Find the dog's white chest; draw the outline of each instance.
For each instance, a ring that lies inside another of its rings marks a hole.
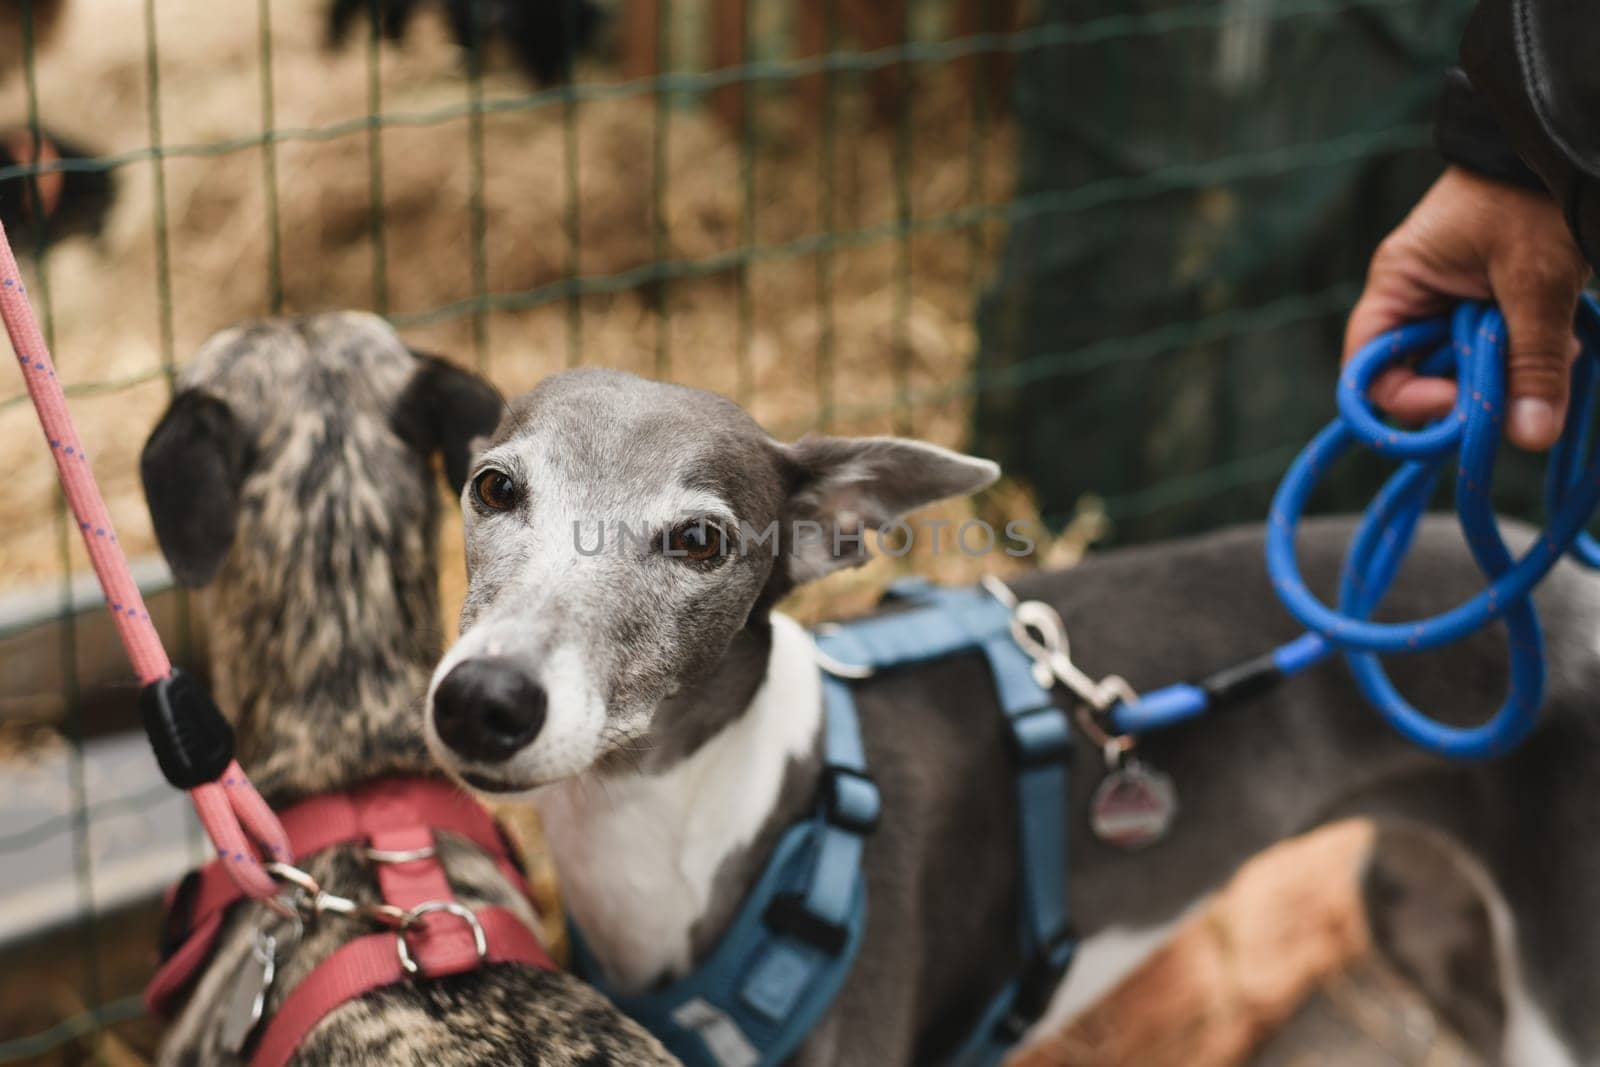
[[[821,725],[820,682],[809,635],[793,620],[774,613],[772,651],[765,680],[746,712],[688,757],[661,775],[599,778],[584,776],[559,783],[538,794],[538,804],[574,920],[609,978],[622,993],[638,992],[665,976],[681,976],[691,967],[694,928],[714,903],[716,893],[730,890],[717,882],[726,860],[749,847],[770,818],[789,762],[813,752]]]

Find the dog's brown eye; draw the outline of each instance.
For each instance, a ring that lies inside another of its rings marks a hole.
[[[705,522],[696,522],[677,527],[670,533],[669,546],[674,554],[699,562],[704,562],[720,555],[722,551],[722,536],[719,527]]]
[[[487,469],[474,478],[473,487],[474,496],[482,505],[493,510],[504,511],[513,508],[517,502],[518,495],[516,483],[510,476],[499,470]]]

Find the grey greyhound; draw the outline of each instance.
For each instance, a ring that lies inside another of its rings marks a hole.
[[[264,321],[226,330],[207,342],[182,374],[179,391],[145,447],[141,468],[158,538],[176,575],[188,585],[206,585],[213,680],[220,706],[234,713],[240,762],[274,807],[386,777],[435,774],[421,739],[420,703],[439,648],[433,456],[440,455],[453,485],[464,481],[471,439],[492,429],[503,405],[489,385],[440,360],[412,353],[379,318],[360,314],[326,314],[304,319]],[[575,977],[526,965],[501,963],[454,975],[387,986],[342,1004],[306,1035],[293,1062],[304,1064],[650,1064],[671,1062],[657,1042]],[[240,1064],[229,1020],[258,926],[283,936],[288,926],[260,905],[236,903],[159,1055],[163,1064]],[[536,920],[522,892],[475,843],[441,832],[435,846],[456,899],[470,907],[502,906],[531,924]],[[268,987],[263,1024],[319,962],[366,929],[357,920],[329,914],[308,925]],[[373,861],[347,843],[302,861],[325,890],[365,904],[379,900]]]
[[[528,801],[542,814],[575,923],[612,987],[630,995],[682,975],[714,947],[782,831],[809,813],[819,774],[820,677],[809,635],[773,606],[796,585],[864,558],[858,542],[795,537],[746,552],[742,532],[809,521],[848,531],[877,527],[931,500],[978,490],[996,477],[994,464],[904,439],[815,437],[781,445],[726,398],[606,370],[557,375],[514,403],[475,462],[463,497],[470,582],[459,641],[436,668],[429,696],[427,743],[451,774],[498,801]],[[1486,764],[1450,763],[1411,748],[1365,707],[1340,666],[1323,667],[1245,705],[1142,738],[1141,758],[1171,776],[1182,806],[1168,838],[1146,851],[1122,851],[1091,836],[1085,811],[1106,768],[1092,744],[1073,752],[1069,906],[1083,945],[1037,1034],[1090,1005],[1251,854],[1330,820],[1359,814],[1426,831],[1447,845],[1487,900],[1504,1025],[1496,1033],[1508,1063],[1600,1063],[1600,803],[1600,723],[1591,697],[1600,683],[1600,579],[1562,563],[1537,596],[1547,635],[1550,683],[1541,725],[1514,755]],[[970,653],[871,678],[855,688],[869,766],[883,794],[883,815],[863,859],[869,898],[864,946],[845,987],[796,1057],[801,1064],[935,1063],[965,1032],[988,997],[1018,970],[1016,813],[1006,732],[982,657]],[[1202,677],[1274,647],[1298,632],[1265,576],[1261,529],[1244,527],[1184,542],[1103,553],[1068,571],[1029,574],[1014,591],[1055,607],[1070,629],[1076,660],[1093,675],[1122,674],[1136,689]],[[1440,652],[1394,662],[1396,682],[1416,703],[1460,724],[1497,706],[1507,674],[1496,633],[1486,632]],[[1414,618],[1463,599],[1483,581],[1450,522],[1428,520],[1384,611]],[[1351,521],[1310,521],[1299,538],[1312,588],[1332,590]],[[596,550],[602,523],[649,532]]]

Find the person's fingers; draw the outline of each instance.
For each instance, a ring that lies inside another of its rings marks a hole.
[[[1342,359],[1346,363],[1369,341],[1408,322],[1440,312],[1449,299],[1417,279],[1413,262],[1417,255],[1407,242],[1392,238],[1381,244],[1371,263],[1364,288],[1346,323]],[[1454,382],[1421,376],[1405,366],[1396,366],[1377,376],[1368,391],[1374,406],[1403,422],[1416,423],[1443,416],[1454,406],[1455,394]]]
[[[1361,293],[1346,322],[1341,362],[1347,362],[1362,346],[1378,336],[1403,324],[1441,313],[1457,299],[1489,296],[1488,278],[1483,274],[1440,268],[1438,250],[1427,248],[1416,234],[1429,232],[1431,226],[1417,221],[1421,208],[1380,244],[1371,259]],[[1452,249],[1451,256],[1470,255]]]
[[[1407,367],[1394,367],[1376,376],[1369,390],[1369,397],[1374,405],[1403,423],[1418,423],[1443,417],[1453,409],[1456,396],[1456,385],[1450,380],[1419,375]]]
[[[1491,266],[1491,285],[1505,317],[1509,334],[1508,383],[1509,401],[1507,435],[1519,447],[1537,451],[1549,448],[1558,439],[1567,409],[1571,361],[1576,352],[1572,328],[1582,279],[1547,254],[1528,255],[1508,262],[1504,267]]]
[[[1380,245],[1369,266],[1363,289],[1346,322],[1341,362],[1347,362],[1363,346],[1377,336],[1400,325],[1416,314],[1419,305],[1426,306],[1430,301],[1430,295],[1423,287],[1413,284],[1403,266],[1408,253],[1402,244],[1392,237]]]
[[[1340,362],[1348,362],[1365,344],[1398,324],[1390,300],[1374,291],[1374,282],[1370,279],[1347,319]]]

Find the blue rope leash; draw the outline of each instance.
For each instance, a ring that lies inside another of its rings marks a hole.
[[[1590,431],[1600,359],[1600,306],[1587,296],[1580,306],[1575,329],[1583,348],[1573,370],[1573,396],[1563,434],[1549,457],[1545,490],[1549,525],[1522,557],[1514,560],[1499,534],[1489,490],[1504,419],[1507,333],[1502,315],[1493,305],[1463,303],[1449,316],[1403,326],[1368,343],[1349,363],[1338,387],[1339,418],[1321,431],[1291,465],[1274,498],[1267,530],[1267,569],[1283,603],[1308,632],[1268,654],[1196,684],[1173,685],[1112,709],[1112,723],[1120,732],[1139,733],[1183,720],[1245,697],[1342,652],[1363,695],[1399,733],[1425,749],[1450,757],[1477,758],[1505,753],[1523,739],[1535,723],[1544,691],[1543,641],[1530,593],[1566,551],[1590,566],[1600,566],[1600,544],[1583,529],[1600,501],[1600,451],[1590,455]],[[1378,655],[1426,651],[1461,639],[1496,619],[1504,619],[1510,636],[1510,685],[1506,701],[1491,719],[1475,727],[1446,726],[1406,702],[1387,677]],[[1397,573],[1436,484],[1447,464],[1455,464],[1455,508],[1472,555],[1490,583],[1480,593],[1455,608],[1428,618],[1398,624],[1370,620]],[[1336,609],[1321,603],[1306,587],[1296,558],[1295,531],[1317,482],[1333,464],[1358,445],[1401,462],[1363,515],[1343,565]],[[1418,356],[1417,371],[1461,383],[1452,413],[1416,431],[1386,426],[1367,399],[1368,388],[1382,370]]]

